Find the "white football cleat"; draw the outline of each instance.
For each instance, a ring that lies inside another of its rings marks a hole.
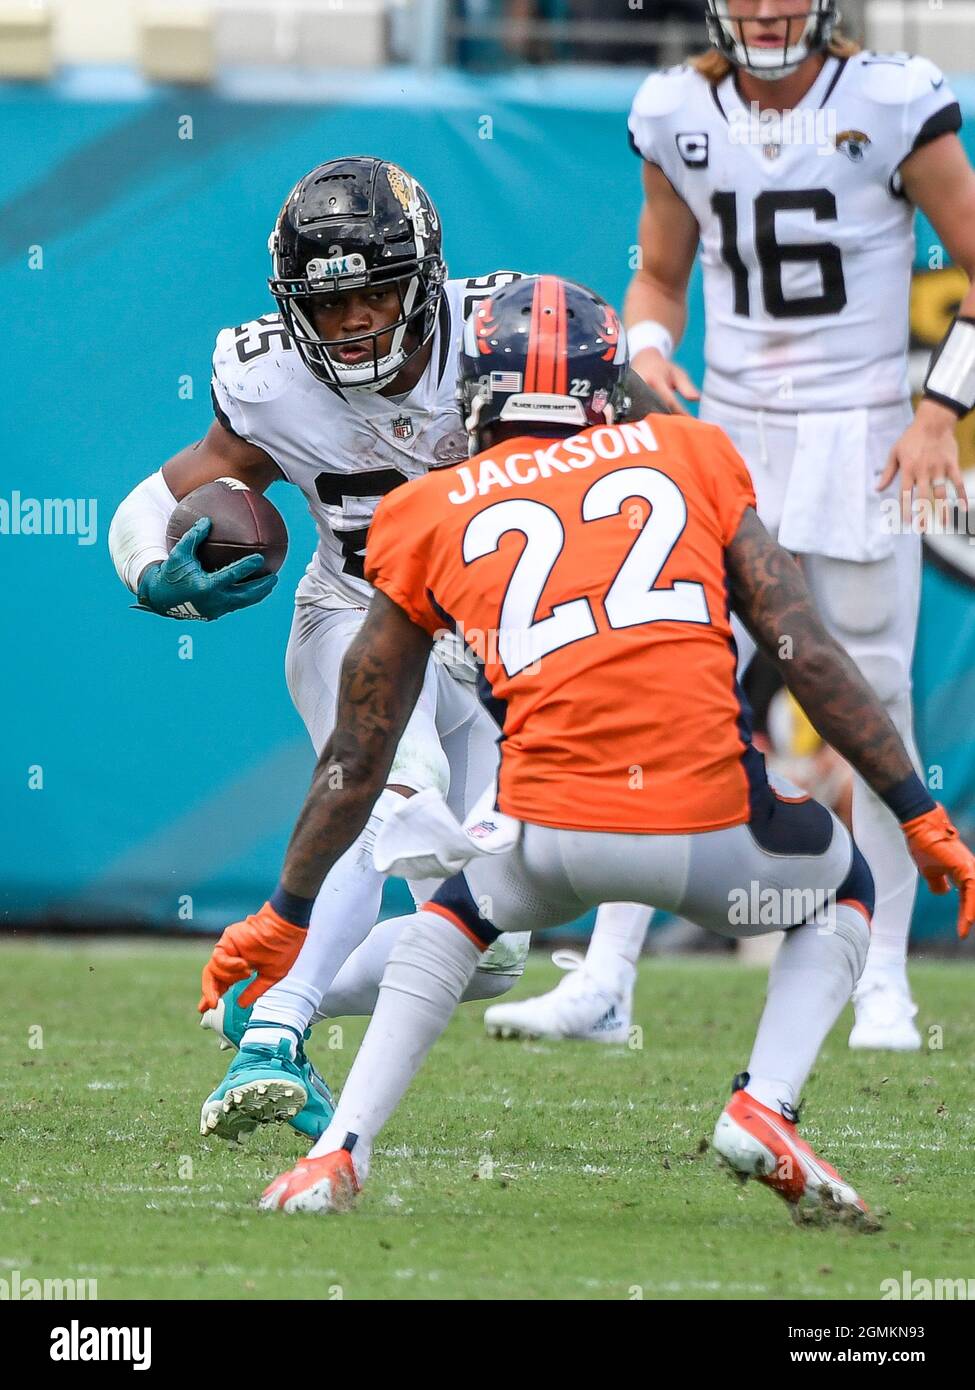
[[[911,996],[906,977],[900,974],[875,973],[865,980],[861,980],[854,993],[855,1024],[849,1037],[849,1048],[854,1049],[905,1051],[919,1051],[923,1042],[914,1021],[918,1009]]]
[[[718,1120],[713,1139],[714,1148],[725,1164],[742,1183],[751,1177],[768,1186],[787,1202],[796,1223],[841,1223],[867,1230],[876,1229],[879,1223],[853,1188],[799,1136],[795,1122],[755,1100],[743,1089],[737,1089]]]
[[[552,956],[553,963],[568,972],[555,988],[543,995],[524,1000],[491,1005],[485,1012],[485,1026],[489,1035],[501,1039],[523,1038],[574,1039],[620,1044],[628,1042],[632,1012],[632,999],[636,973],[634,966],[622,961],[619,983],[615,990],[594,979],[587,969],[584,957],[574,950],[556,950]]]

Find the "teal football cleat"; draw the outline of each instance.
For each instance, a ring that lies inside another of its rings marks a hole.
[[[303,1108],[290,1118],[282,1115],[271,1115],[272,1120],[287,1118],[294,1129],[314,1142],[326,1130],[334,1112],[334,1100],[327,1084],[305,1053],[303,1044],[299,1042],[295,1060],[308,1098]],[[201,1026],[213,1030],[221,1039],[221,1048],[238,1047],[250,1021],[253,1006],[241,1007],[238,1000],[256,975],[251,975],[246,979],[236,982],[221,997],[216,1007],[205,1012],[201,1020]],[[206,1132],[236,1138],[222,1132],[224,1124],[221,1119]],[[207,1107],[214,1100],[223,1099],[219,1087],[208,1100]],[[248,1132],[256,1126],[252,1125],[242,1132]],[[224,1085],[231,1078],[229,1070]],[[310,1033],[310,1028],[305,1035],[306,1040]]]
[[[329,1125],[334,1113],[334,1101],[327,1083],[304,1052],[303,1044],[298,1045],[296,1060],[307,1095],[307,1101],[302,1110],[288,1122],[293,1128],[313,1141],[317,1140]]]
[[[238,1048],[250,1020],[253,1006],[241,1007],[238,1001],[241,995],[257,977],[256,972],[246,978],[233,984],[220,998],[215,1008],[206,1010],[202,1016],[200,1026],[215,1032],[221,1039],[221,1048]]]
[[[201,1134],[206,1137],[212,1135],[236,1143],[260,1124],[294,1120],[304,1109],[309,1099],[301,1066],[292,1059],[287,1041],[282,1039],[276,1047],[248,1046],[239,1050],[221,1083],[203,1104],[201,1115]]]

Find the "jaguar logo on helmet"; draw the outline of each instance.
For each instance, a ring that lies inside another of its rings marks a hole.
[[[405,173],[397,166],[389,164],[386,169],[386,174],[390,189],[396,199],[407,214],[411,212],[413,201],[411,194],[410,181]]]
[[[387,164],[387,178],[391,191],[412,224],[418,238],[426,238],[428,234],[427,216],[419,192],[419,187],[413,179],[397,166]]]
[[[794,72],[809,55],[825,48],[839,19],[835,0],[809,0],[809,11],[804,15],[790,15],[786,5],[782,15],[743,16],[730,14],[730,0],[705,0],[705,15],[708,34],[711,44],[734,65],[761,79],[775,82]],[[756,32],[755,25],[776,19],[787,22],[785,35],[781,46],[758,46],[748,40]],[[792,31],[801,25],[797,34]]]

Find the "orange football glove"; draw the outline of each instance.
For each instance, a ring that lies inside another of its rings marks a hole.
[[[902,824],[910,853],[932,891],[938,894],[948,893],[951,882],[959,888],[960,898],[957,931],[962,940],[968,935],[975,918],[975,856],[961,840],[945,809],[939,803],[935,808]]]
[[[297,957],[307,936],[306,929],[288,922],[266,901],[258,912],[226,928],[214,947],[211,957],[202,972],[202,997],[198,1006],[199,1013],[215,1007],[220,997],[231,985],[256,971],[258,976],[243,993],[239,1001],[244,1008],[251,1005],[274,984],[286,976]]]

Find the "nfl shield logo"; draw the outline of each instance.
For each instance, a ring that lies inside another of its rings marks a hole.
[[[392,424],[392,428],[394,437],[400,440],[408,440],[414,437],[414,431],[412,419],[405,415],[393,419]]]

